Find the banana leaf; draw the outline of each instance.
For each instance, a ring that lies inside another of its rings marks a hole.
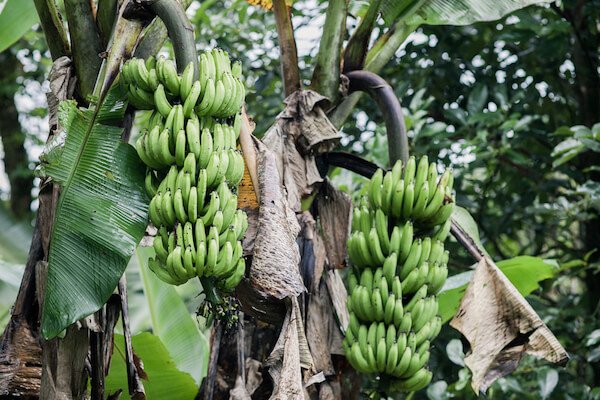
[[[5,0],[4,2],[0,1],[0,52],[4,51],[22,37],[39,20],[32,0]]]
[[[146,376],[143,383],[147,399],[193,400],[198,392],[198,388],[193,379],[188,373],[180,371],[159,337],[146,332],[131,337],[134,351],[141,361]],[[110,395],[119,390],[123,390],[120,399],[126,400],[131,398],[128,394],[127,373],[125,359],[124,340],[122,335],[116,334],[114,340],[115,346],[109,372],[105,380],[106,393]]]
[[[62,187],[56,210],[48,264],[48,273],[41,325],[43,337],[48,338],[56,336],[69,325],[101,308],[115,288],[144,232],[147,222],[147,211],[148,199],[144,189],[144,167],[133,147],[121,140],[123,128],[118,125],[122,122],[125,109],[124,96],[119,85],[114,85],[96,112],[92,109],[78,109],[75,101],[63,101],[59,107],[59,122],[65,131],[49,144],[46,151],[40,158],[42,162],[41,171]]]
[[[496,263],[499,268],[524,297],[539,288],[539,283],[544,280],[554,277],[559,271],[558,266],[552,261],[530,256],[520,256],[509,259],[500,261]],[[455,314],[459,306],[466,289],[473,275],[474,271],[468,271],[449,277],[438,295],[439,303],[439,313],[444,323],[450,320]]]
[[[200,332],[198,325],[190,314],[182,298],[175,287],[163,282],[150,271],[147,265],[148,259],[154,252],[148,248],[139,248],[137,257],[140,271],[144,285],[144,290],[149,307],[153,333],[159,337],[180,371],[190,374],[198,386],[206,374],[209,354],[209,344],[204,334]],[[200,292],[198,287],[196,293]]]
[[[386,24],[390,25],[400,19],[408,25],[417,26],[422,24],[431,25],[466,25],[481,21],[490,21],[498,19],[516,10],[535,4],[553,2],[549,0],[383,0],[381,12]]]
[[[27,257],[32,235],[32,226],[22,221],[18,221],[11,217],[8,212],[4,207],[0,206],[0,331],[3,331],[10,317],[10,310],[15,301],[21,281]]]

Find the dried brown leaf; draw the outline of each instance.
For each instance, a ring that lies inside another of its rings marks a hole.
[[[230,390],[230,393],[229,400],[251,400],[251,395],[247,392],[246,387],[243,381],[241,376],[237,376],[234,388]]]
[[[300,255],[296,240],[300,229],[295,214],[288,205],[283,188],[280,183],[275,158],[271,151],[259,141],[255,140],[258,159],[258,175],[260,194],[260,204],[258,220],[257,233],[254,244],[252,267],[250,271],[250,280],[254,288],[281,300],[286,297],[295,297],[305,291],[299,270]]]
[[[320,106],[320,102],[326,99],[314,91],[307,90],[305,91],[296,91],[285,99],[286,108],[279,114],[275,123],[267,132],[263,138],[264,143],[277,155],[277,164],[281,180],[287,191],[287,196],[290,207],[298,213],[301,209],[301,200],[312,193],[316,184],[323,182],[315,162],[315,155],[329,151],[335,147],[339,141],[340,137],[339,133],[331,123]]]
[[[274,383],[274,389],[270,400],[279,400],[304,399],[304,386],[302,378],[302,368],[307,369],[313,369],[313,362],[304,331],[301,315],[298,304],[297,298],[293,297],[288,303],[288,310],[277,343],[265,363],[269,367],[269,371]]]
[[[346,243],[349,231],[349,225],[352,208],[352,203],[350,197],[345,193],[332,186],[328,180],[325,180],[320,189],[317,196],[317,205],[321,228],[323,233],[323,238],[329,266],[335,268],[344,268],[347,253]]]
[[[472,372],[472,386],[475,392],[485,392],[495,380],[512,372],[518,365],[523,354],[528,353],[558,364],[566,363],[568,356],[565,350],[529,304],[506,277],[490,259],[485,257],[478,263],[473,277],[466,291],[457,314],[450,324],[465,336],[471,347],[471,352],[465,359],[465,363]]]

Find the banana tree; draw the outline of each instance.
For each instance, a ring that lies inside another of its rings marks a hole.
[[[348,0],[331,0],[328,4],[321,38],[309,88],[302,87],[289,0],[261,3],[272,9],[277,25],[285,98],[283,109],[261,141],[252,136],[252,125],[246,114],[259,120],[259,110],[245,110],[238,120],[246,173],[238,192],[239,205],[249,214],[250,226],[243,249],[249,266],[231,301],[219,299],[212,280],[200,278],[209,304],[239,303],[238,323],[228,327],[218,319],[214,323],[207,376],[199,392],[203,398],[262,396],[291,397],[328,395],[338,398],[358,397],[356,371],[339,357],[345,354],[339,343],[349,323],[341,271],[347,266],[345,245],[350,223],[351,203],[327,178],[330,165],[349,169],[368,177],[376,175],[377,166],[351,155],[334,151],[340,139],[339,132],[364,91],[377,103],[384,118],[388,138],[390,164],[410,165],[408,141],[400,104],[391,87],[377,74],[412,32],[421,24],[463,24],[496,19],[518,8],[545,1],[372,0],[355,29],[347,32]],[[122,277],[128,262],[146,231],[150,201],[146,188],[146,167],[153,165],[128,143],[136,108],[143,108],[143,100],[127,93],[120,81],[128,81],[123,63],[133,56],[146,61],[158,53],[168,36],[172,40],[178,72],[194,81],[201,78],[192,27],[183,11],[192,2],[184,0],[64,2],[67,30],[54,0],[35,0],[36,10],[54,62],[50,76],[50,133],[43,157],[40,205],[31,247],[15,309],[3,337],[3,357],[12,360],[1,373],[0,393],[11,397],[84,398],[90,373],[91,398],[105,398],[105,375],[110,368],[115,325],[121,312],[125,345],[114,345],[125,354],[128,392],[132,398],[144,398],[143,371],[136,364],[127,320],[127,294]],[[495,359],[501,359],[503,349],[517,337],[532,337],[530,348],[554,362],[563,362],[567,356],[550,332],[487,256],[464,213],[452,216],[452,233],[480,264],[474,278],[499,282],[500,293],[521,309],[522,330],[504,330],[503,342],[485,350],[492,351]],[[474,387],[485,389],[497,376],[508,373],[516,366],[487,358],[471,364],[479,375]],[[272,383],[249,385],[260,372],[260,362],[269,367]],[[367,390],[385,394],[391,385],[370,385]],[[474,343],[476,339],[463,321],[461,331]],[[151,339],[138,338],[138,343],[155,346]],[[225,385],[215,386],[218,370]],[[153,263],[147,266],[162,276]],[[208,308],[212,315],[221,308]],[[528,348],[520,343],[520,354]],[[159,106],[156,97],[148,102]],[[380,33],[373,39],[376,25]]]

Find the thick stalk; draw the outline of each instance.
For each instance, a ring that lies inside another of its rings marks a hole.
[[[385,80],[375,73],[367,71],[352,71],[347,74],[349,81],[349,88],[350,92],[360,91],[367,92],[376,102],[385,120],[388,141],[389,161],[391,166],[400,159],[405,165],[408,160],[408,142],[402,109],[399,101],[390,85]]]
[[[98,31],[95,22],[92,8],[89,1],[73,0],[64,0],[67,19],[72,46],[73,60],[76,74],[78,79],[77,86],[80,97],[87,102],[93,91],[102,61],[100,55],[103,49]]]
[[[164,23],[158,17],[145,29],[142,37],[137,45],[134,53],[135,57],[146,59],[151,56],[155,55],[159,52],[168,36],[168,33]],[[185,10],[187,9],[192,2],[192,0],[179,0]]]
[[[195,79],[199,78],[198,59],[196,51],[193,26],[187,17],[184,8],[181,3],[176,0],[151,0],[146,1],[148,9],[162,20],[166,27],[169,37],[172,42],[175,55],[178,72],[182,73],[186,66],[191,62],[193,63],[195,72]]]
[[[33,0],[40,20],[41,27],[53,60],[65,55],[70,55],[71,50],[67,36],[54,0]]]
[[[335,103],[337,99],[340,80],[341,49],[346,29],[346,21],[348,5],[348,0],[330,0],[326,14],[322,36],[320,42],[316,63],[311,82],[311,88],[324,96],[328,97],[331,102]]]
[[[344,53],[344,72],[363,69],[370,39],[380,8],[382,0],[373,0],[370,4],[365,16],[361,21],[349,40]]]
[[[298,63],[297,51],[293,28],[290,16],[290,12],[288,8],[285,0],[273,0],[273,9],[277,27],[280,52],[281,67],[285,94],[286,97],[296,91],[301,89],[301,84]]]
[[[376,73],[380,72],[387,63],[394,55],[396,51],[414,29],[415,28],[396,24],[377,41],[367,55],[365,70]],[[355,93],[345,98],[330,114],[329,118],[333,125],[340,129],[351,113],[360,99],[360,93]]]
[[[99,0],[97,10],[96,16],[96,20],[102,44],[105,49],[109,42],[113,26],[117,17],[118,9],[118,4],[117,0]]]

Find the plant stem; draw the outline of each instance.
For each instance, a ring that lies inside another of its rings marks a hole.
[[[138,44],[134,53],[135,57],[146,59],[151,56],[155,55],[159,52],[168,36],[168,33],[164,23],[158,17],[146,28]],[[184,9],[187,9],[192,2],[192,0],[180,0],[181,3]]]
[[[292,93],[301,89],[301,84],[298,63],[297,51],[293,28],[290,16],[290,12],[288,8],[285,0],[273,0],[273,9],[277,27],[280,50],[280,57],[285,96],[287,97]]]
[[[311,83],[311,88],[328,98],[333,103],[337,101],[340,78],[341,45],[346,31],[346,20],[348,8],[348,0],[330,0],[328,6],[315,67]]]
[[[99,54],[103,51],[99,34],[95,22],[91,5],[89,1],[73,0],[64,0],[67,19],[72,46],[73,60],[78,81],[77,86],[80,97],[86,102],[92,94],[98,73],[102,62]]]
[[[346,47],[344,57],[344,72],[363,69],[370,39],[380,8],[382,0],[373,0],[369,6],[366,14],[350,38]]]
[[[387,63],[394,55],[396,51],[414,29],[414,27],[396,24],[377,41],[367,55],[365,70],[376,73],[380,72]],[[330,114],[329,118],[333,125],[340,128],[351,114],[357,103],[360,98],[360,93],[355,93],[345,98]]]
[[[54,0],[33,0],[40,20],[41,27],[53,60],[65,55],[70,55],[71,51],[66,32],[63,25],[62,20],[56,7]]]
[[[103,47],[106,47],[110,39],[111,34],[117,15],[118,10],[117,7],[117,0],[98,0],[98,4],[96,16],[96,20],[99,32]]]
[[[401,159],[405,166],[408,159],[408,141],[402,108],[391,86],[382,78],[373,72],[360,70],[362,71],[352,71],[347,74],[350,81],[349,92],[360,91],[367,92],[376,102],[385,120],[388,142],[389,160],[391,166],[397,161]]]
[[[118,74],[122,61],[130,57],[140,34],[144,26],[144,22],[138,19],[126,19],[123,15],[128,4],[124,3],[119,12],[108,49],[108,55],[104,60],[98,74],[92,98],[96,104],[101,104],[104,97]]]
[[[181,3],[176,0],[146,0],[147,8],[159,17],[165,25],[169,36],[173,44],[178,72],[182,73],[183,71],[190,62],[194,64],[195,80],[199,78],[198,57],[196,51],[193,26],[187,17],[184,9]]]

